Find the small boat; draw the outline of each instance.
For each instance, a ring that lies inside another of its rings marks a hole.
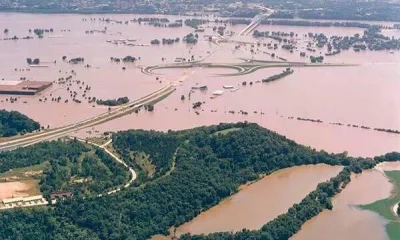
[[[49,67],[49,65],[36,65],[32,64],[34,65],[29,65],[29,67],[34,68],[42,68]]]
[[[233,89],[232,88],[231,92],[235,92],[240,89],[237,87]]]
[[[208,89],[208,88],[205,84],[203,87],[202,85],[199,89],[202,91],[204,91]]]
[[[217,90],[211,93],[214,95],[219,96],[223,94],[225,92],[222,90]]]
[[[390,51],[390,54],[394,54],[394,51]]]
[[[208,89],[207,85],[202,85],[204,86],[195,86],[191,88],[194,90],[199,90],[203,91]]]
[[[224,85],[223,88],[226,89],[233,89],[234,87],[230,85]]]

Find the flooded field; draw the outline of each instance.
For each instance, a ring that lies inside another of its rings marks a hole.
[[[384,239],[388,239],[385,228],[386,220],[381,217],[377,214],[366,210],[362,210],[357,206],[361,205],[375,202],[375,201],[389,197],[392,189],[392,185],[384,174],[382,170],[400,170],[400,164],[396,162],[394,163],[385,163],[381,164],[374,170],[365,171],[359,175],[353,176],[349,185],[339,194],[333,200],[333,211],[324,211],[316,217],[307,222],[297,234],[291,240],[310,239],[320,239],[322,235],[327,239],[365,239],[369,240]]]
[[[198,32],[198,43],[193,45],[182,42],[184,35],[194,32],[192,28],[186,26],[174,28],[152,26],[145,23],[139,24],[130,20],[145,16],[133,15],[47,15],[0,13],[0,24],[10,29],[8,34],[0,33],[0,38],[34,36],[29,30],[37,28],[53,29],[53,33],[45,33],[43,39],[0,40],[1,80],[40,80],[54,82],[52,87],[35,96],[20,96],[16,102],[11,103],[8,95],[0,95],[1,108],[20,111],[47,127],[53,128],[75,123],[108,111],[108,107],[98,105],[94,102],[89,103],[90,99],[115,99],[119,97],[127,97],[132,101],[152,92],[170,82],[179,82],[175,92],[156,105],[154,113],[142,111],[77,133],[81,137],[91,136],[88,133],[138,128],[164,130],[190,128],[202,125],[216,124],[220,122],[251,121],[278,132],[302,144],[332,152],[347,151],[354,156],[373,156],[400,149],[400,135],[335,125],[332,123],[338,123],[389,129],[400,130],[400,95],[396,92],[400,87],[399,75],[400,52],[377,51],[355,52],[351,50],[326,58],[324,62],[354,64],[346,67],[294,68],[295,73],[276,82],[258,83],[262,79],[281,72],[285,68],[266,68],[242,76],[217,76],[216,74],[234,73],[235,70],[216,68],[164,69],[156,70],[154,75],[143,74],[141,67],[174,62],[179,57],[217,64],[244,62],[242,58],[272,61],[271,52],[290,61],[310,62],[308,58],[300,57],[299,53],[304,50],[309,40],[303,35],[310,32],[341,36],[350,36],[364,31],[360,28],[274,26],[261,25],[256,30],[269,31],[295,32],[298,36],[294,38],[298,47],[293,53],[280,48],[273,50],[263,47],[264,43],[276,43],[271,39],[263,39],[259,45],[255,44],[257,40],[251,36],[232,36],[229,42],[223,42],[218,45],[208,41],[208,36],[216,36],[213,27],[224,25],[211,22],[203,25],[205,32]],[[178,38],[182,40],[171,45],[150,46],[151,39]],[[222,96],[210,100],[213,91],[222,90],[225,84],[239,88],[235,91],[225,90]],[[28,67],[26,58],[39,58],[46,67],[40,68]],[[111,57],[122,58],[129,55],[138,59],[133,63],[111,62]],[[63,55],[68,58],[84,57],[84,64],[72,64],[62,60]],[[226,25],[226,32],[240,32],[244,25]],[[190,91],[193,86],[208,85],[208,92]],[[115,40],[131,40],[140,47],[124,44],[113,44]],[[299,118],[320,119],[324,123],[300,122],[295,119]],[[400,30],[384,30],[387,36],[400,37]],[[168,18],[171,22],[186,18],[178,16],[151,16]],[[200,109],[192,110],[192,104],[199,101],[204,103]],[[122,23],[99,21],[100,18],[122,21]],[[63,83],[59,80],[71,77],[71,82]],[[243,81],[247,81],[247,86],[242,86]],[[248,114],[238,114],[241,110]],[[320,49],[322,55],[327,51]],[[186,100],[181,100],[183,94]]]
[[[320,164],[318,165],[309,165],[289,168],[275,172],[248,186],[244,186],[238,193],[224,200],[216,206],[202,213],[193,220],[177,228],[177,235],[186,233],[197,234],[206,234],[216,232],[234,232],[242,230],[244,228],[253,230],[261,228],[266,223],[272,220],[279,215],[285,213],[289,207],[296,203],[300,202],[307,194],[315,189],[318,183],[323,182],[337,175],[343,167],[337,167]]]

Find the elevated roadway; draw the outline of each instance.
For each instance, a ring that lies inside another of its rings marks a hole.
[[[237,35],[242,36],[243,36],[247,35],[253,31],[262,21],[270,16],[274,13],[275,13],[275,10],[267,8],[265,8],[266,13],[260,14],[254,17],[249,25],[248,25]]]
[[[78,130],[83,129],[97,125],[121,117],[146,105],[151,104],[159,100],[164,98],[176,90],[175,83],[170,83],[143,97],[102,114],[82,121],[77,123],[54,129],[18,137],[0,142],[0,151],[5,151],[27,146],[46,140],[56,139],[60,137],[65,136],[70,133]]]

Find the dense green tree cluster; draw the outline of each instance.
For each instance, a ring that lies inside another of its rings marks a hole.
[[[46,142],[9,152],[0,152],[0,174],[11,169],[26,167],[46,162],[48,163],[41,178],[40,185],[41,192],[46,196],[55,191],[70,191],[74,192],[75,196],[92,195],[103,193],[111,188],[120,186],[128,180],[129,176],[128,170],[121,164],[116,162],[112,157],[100,149],[93,150],[78,141],[73,140],[64,142],[60,141]],[[80,179],[84,181],[74,181]]]
[[[186,26],[188,26],[196,29],[201,25],[206,23],[210,21],[209,20],[203,19],[186,19],[184,22]]]
[[[39,38],[43,38],[43,34],[46,33],[53,33],[53,29],[51,28],[49,29],[34,29],[33,31],[38,37]]]
[[[75,199],[59,202],[53,209],[19,209],[0,212],[0,222],[3,226],[0,230],[0,239],[43,239],[69,239],[73,238],[90,239],[147,239],[155,234],[167,234],[170,227],[180,225],[213,206],[226,197],[238,191],[240,185],[259,178],[260,174],[268,174],[282,168],[306,164],[326,163],[332,165],[346,165],[345,170],[329,182],[321,184],[300,203],[293,206],[287,213],[268,223],[260,231],[247,231],[234,235],[234,239],[286,239],[298,230],[303,223],[323,210],[331,208],[330,197],[339,191],[339,186],[348,182],[350,171],[359,172],[366,168],[371,168],[379,161],[396,160],[400,157],[400,153],[393,153],[374,159],[351,158],[343,154],[330,154],[299,145],[288,139],[254,124],[238,123],[198,128],[190,130],[164,133],[151,131],[132,131],[115,133],[113,137],[113,144],[123,158],[127,159],[132,151],[140,151],[150,154],[153,164],[163,167],[163,172],[171,166],[171,161],[175,161],[175,168],[170,172],[137,188],[126,189],[115,195],[98,198]],[[227,233],[210,235],[209,239],[227,239]],[[193,239],[204,239],[204,236],[194,236]]]
[[[183,41],[189,44],[196,44],[198,40],[198,36],[197,34],[189,33],[191,34],[187,34],[183,39]]]
[[[16,111],[12,111],[0,110],[0,137],[5,137],[14,136],[18,134],[22,134],[40,129],[40,125],[39,123]]]
[[[145,106],[145,110],[147,107],[147,111],[151,112],[154,111],[154,105],[152,104]]]
[[[96,102],[98,105],[115,106],[116,106],[128,103],[129,102],[129,98],[127,97],[121,97],[117,99],[112,99],[104,100],[100,99],[96,100]]]
[[[159,45],[160,44],[160,40],[156,39],[152,40],[149,42],[153,45]]]
[[[36,65],[40,64],[40,59],[38,58],[33,59],[31,58],[27,58],[27,63],[30,65]]]
[[[168,23],[170,22],[169,19],[165,18],[148,17],[139,17],[138,19],[134,19],[134,21],[136,21],[140,23],[142,22],[155,23],[155,22]]]
[[[151,43],[153,45],[159,45],[161,42],[164,46],[166,44],[168,45],[176,43],[180,41],[180,38],[174,38],[176,39],[172,38],[173,39],[162,38],[162,41],[161,41],[157,39],[151,40],[150,44]]]
[[[156,27],[168,27],[170,28],[181,27],[183,26],[182,22],[167,23],[157,22],[151,22],[148,24]]]
[[[110,59],[113,63],[114,62],[120,63],[121,61],[127,63],[132,62],[132,63],[136,61],[137,59],[138,58],[129,55],[123,58],[115,57],[110,57]]]
[[[69,60],[69,63],[74,64],[83,63],[84,62],[84,58],[82,57],[75,57],[77,58],[73,58]]]
[[[324,57],[322,56],[310,56],[310,59],[311,63],[322,63],[324,59]]]
[[[127,161],[131,162],[131,153],[138,152],[144,153],[149,155],[151,162],[156,168],[155,177],[163,175],[166,172],[172,167],[172,160],[175,153],[180,143],[178,136],[171,134],[164,133],[160,132],[150,131],[144,131],[138,130],[136,131],[130,131],[122,132],[113,135],[113,145],[121,154]]]
[[[400,49],[400,39],[397,39],[384,36],[379,28],[373,27],[375,28],[370,28],[364,31],[364,33],[361,37],[360,34],[356,34],[353,36],[347,36],[341,37],[337,36],[333,36],[330,41],[334,49],[339,50],[347,50],[353,47],[356,51],[369,49],[370,50],[396,50]]]
[[[133,57],[128,55],[128,56],[125,57],[121,60],[124,62],[135,62],[137,60],[136,57]]]
[[[271,76],[265,79],[261,79],[263,80],[261,81],[265,83],[275,81],[285,77],[294,73],[294,70],[293,70],[289,68],[288,68],[282,72],[282,73]]]
[[[95,234],[83,228],[79,228],[67,222],[55,221],[53,210],[49,208],[41,207],[36,208],[21,209],[10,211],[1,211],[0,223],[2,227],[0,231],[0,238],[5,240],[26,239],[55,239],[60,240],[64,239],[87,240],[91,240],[98,239]]]
[[[50,159],[49,166],[45,169],[43,178],[40,183],[40,187],[41,191],[45,196],[49,196],[51,192],[64,191],[70,191],[74,193],[74,196],[84,196],[101,194],[110,189],[116,187],[123,185],[129,178],[129,174],[127,169],[102,150],[98,148],[94,151],[89,152],[78,156],[77,155],[70,157],[62,156],[58,158]]]
[[[64,157],[71,159],[74,159],[78,157],[83,153],[89,151],[89,149],[77,141],[72,141],[64,143],[60,141],[56,141],[52,142],[44,142],[24,148],[20,148],[16,150],[7,152],[0,152],[0,173],[6,172],[11,169],[18,168],[26,167],[38,164],[45,162],[49,162]]]

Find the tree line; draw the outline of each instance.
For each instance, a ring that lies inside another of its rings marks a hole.
[[[233,236],[235,239],[287,239],[286,237],[295,233],[307,219],[318,214],[322,209],[331,208],[330,198],[340,190],[339,186],[347,183],[350,172],[358,173],[365,169],[373,167],[377,162],[400,160],[400,153],[393,153],[378,157],[365,159],[349,157],[345,154],[331,154],[300,145],[284,137],[255,124],[238,123],[236,124],[223,124],[180,131],[170,131],[166,133],[151,131],[127,131],[115,133],[113,137],[115,147],[123,158],[128,158],[131,151],[140,151],[150,155],[152,163],[157,166],[158,171],[173,170],[169,173],[157,179],[147,179],[142,186],[127,188],[115,195],[100,198],[72,199],[58,202],[53,209],[17,209],[0,212],[0,239],[20,238],[25,239],[68,239],[73,237],[77,239],[147,239],[156,234],[167,234],[170,227],[179,226],[219,203],[223,199],[238,191],[239,186],[249,181],[257,180],[261,174],[269,174],[280,169],[299,165],[324,163],[331,165],[342,165],[346,167],[337,177],[326,183],[321,184],[304,200],[289,210],[289,214],[281,215],[258,231],[249,231],[249,238],[243,233],[238,233]],[[207,236],[193,236],[193,239],[214,239],[219,236],[223,239],[227,239],[228,233]],[[25,149],[20,149],[7,154],[16,154]],[[31,147],[30,151],[34,152],[39,145]],[[175,164],[175,169],[171,167],[172,160]],[[223,131],[235,128],[237,131]],[[24,160],[19,163],[25,165]]]
[[[117,99],[110,99],[106,100],[98,99],[97,98],[96,103],[99,105],[113,106],[117,106],[128,103],[129,102],[129,98],[127,97],[120,97]]]
[[[35,131],[40,129],[40,124],[37,122],[31,119],[25,115],[20,113],[16,111],[12,111],[0,110],[0,137],[8,137]]]
[[[54,159],[49,159],[49,164],[44,171],[40,183],[40,190],[45,197],[49,197],[51,192],[68,191],[73,193],[75,197],[97,196],[98,194],[102,194],[111,189],[119,187],[125,183],[129,178],[128,170],[122,164],[118,163],[109,155],[98,147],[97,149],[84,153],[68,157],[64,156]]]

